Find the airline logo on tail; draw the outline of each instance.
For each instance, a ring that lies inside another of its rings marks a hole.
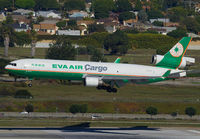
[[[177,43],[170,51],[170,54],[174,57],[179,57],[183,54],[184,48],[181,43]]]

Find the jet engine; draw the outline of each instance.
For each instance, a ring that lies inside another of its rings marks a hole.
[[[191,66],[195,64],[195,58],[187,57],[183,57],[180,66],[179,64],[179,68],[185,68]],[[164,56],[162,55],[154,55],[153,54],[151,63],[155,65],[156,65],[163,60]],[[164,66],[173,64],[173,61],[169,59],[165,61],[164,65],[161,66]]]
[[[96,87],[102,85],[103,83],[103,82],[100,77],[86,77],[84,81],[84,85],[87,86],[92,86]]]

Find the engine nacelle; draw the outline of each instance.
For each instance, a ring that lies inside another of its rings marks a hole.
[[[103,84],[103,80],[102,82],[101,78],[97,77],[86,77],[84,83],[85,86],[92,86],[96,87]]]
[[[152,58],[151,64],[154,64],[155,65],[159,63],[164,57],[163,55],[153,55]]]
[[[181,63],[178,68],[184,68],[189,66],[193,66],[191,65],[195,64],[195,58],[187,57],[183,57]],[[164,57],[163,55],[154,55],[153,54],[151,63],[155,65],[156,65],[160,62],[161,62]],[[167,66],[165,67],[169,66],[172,66],[173,68],[173,63],[170,59],[164,62],[162,66]]]

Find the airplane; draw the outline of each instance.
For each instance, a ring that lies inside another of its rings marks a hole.
[[[108,91],[106,92],[111,92],[116,93],[118,88],[128,83],[143,84],[158,82],[177,78],[186,77],[187,73],[186,67],[193,65],[195,62],[195,58],[185,57],[184,56],[191,41],[191,37],[184,37],[164,55],[154,55],[152,58],[152,63],[156,66],[152,66],[133,64],[128,64],[120,63],[120,58],[117,58],[114,63],[102,62],[78,61],[61,60],[41,59],[23,59],[12,61],[4,68],[12,75],[23,77],[28,77],[29,81],[28,86],[32,86],[31,80],[43,78],[49,79],[72,80],[78,80],[83,81],[85,86],[90,86],[95,87],[98,89],[103,89]]]

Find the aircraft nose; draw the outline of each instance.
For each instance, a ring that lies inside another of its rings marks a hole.
[[[5,69],[8,69],[9,67],[9,65],[7,65],[6,64]]]

